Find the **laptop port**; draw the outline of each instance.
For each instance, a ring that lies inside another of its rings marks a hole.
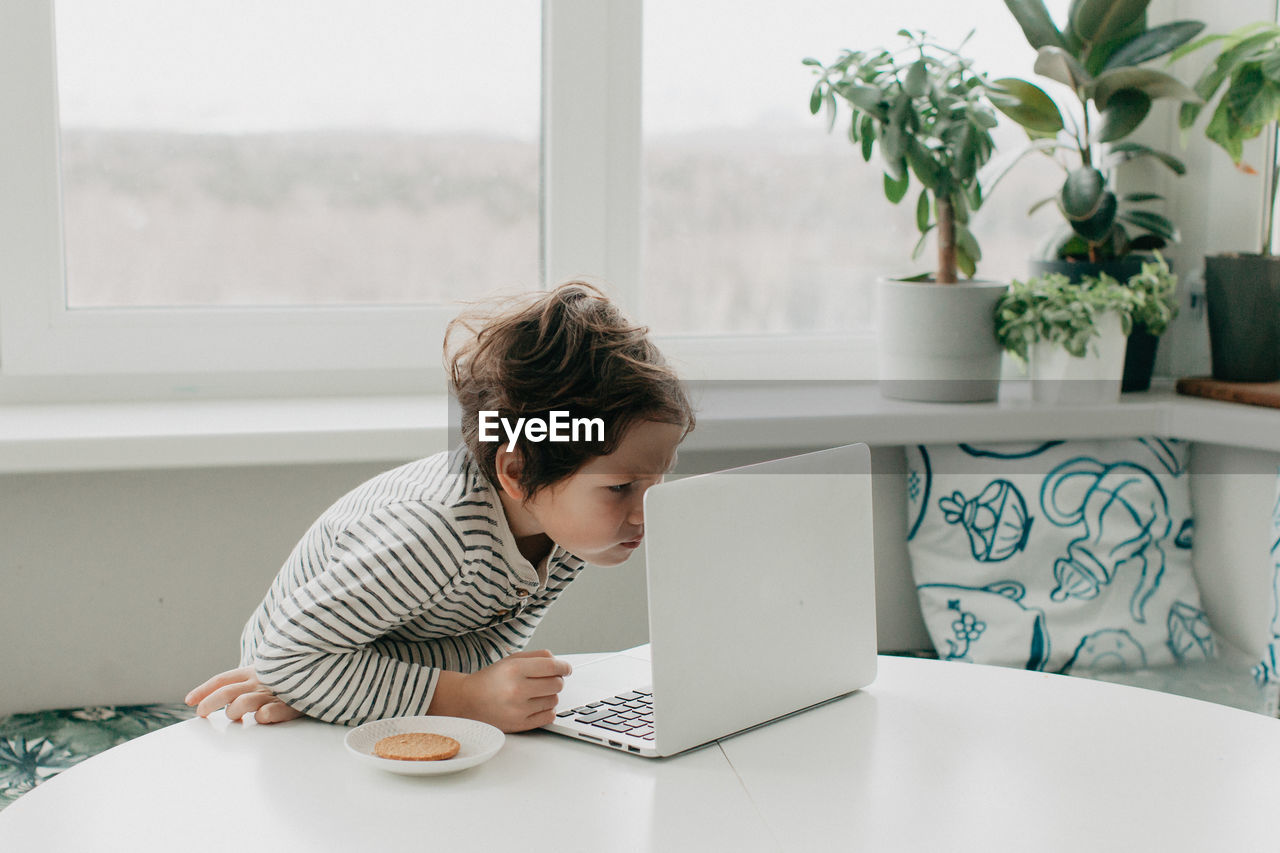
[[[621,749],[622,748],[622,744],[618,742],[610,740],[608,742],[610,746]]]
[[[578,737],[589,740],[594,741],[598,743],[603,743],[603,739],[601,738],[582,733],[578,733]]]
[[[629,746],[627,747],[629,751],[635,753],[639,753],[640,750],[637,747],[633,746]]]

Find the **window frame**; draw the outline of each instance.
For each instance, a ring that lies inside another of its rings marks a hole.
[[[13,0],[0,5],[0,115],[22,117],[3,124],[0,164],[0,399],[161,397],[443,392],[444,378],[438,356],[443,329],[457,307],[433,306],[165,309],[67,309],[62,298],[64,277],[53,0]],[[541,251],[541,288],[574,277],[602,283],[632,315],[640,301],[643,242],[642,169],[642,70],[643,0],[543,0]],[[657,341],[687,377],[699,379],[875,378],[875,340],[867,335],[715,336],[659,336]],[[1211,169],[1185,176],[1174,200],[1192,199],[1206,190]],[[1210,19],[1217,17],[1203,0],[1178,0],[1171,12]],[[1177,135],[1173,126],[1155,130],[1168,145]]]

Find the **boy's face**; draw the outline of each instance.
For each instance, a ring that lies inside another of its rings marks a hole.
[[[660,482],[675,463],[677,448],[685,433],[684,426],[641,420],[628,430],[613,453],[592,459],[567,478],[544,489],[522,505],[543,533],[562,548],[594,565],[611,566],[624,562],[639,545],[644,534],[643,495],[648,488]]]

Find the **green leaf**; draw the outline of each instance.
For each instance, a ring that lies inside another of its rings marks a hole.
[[[1134,89],[1124,89],[1112,95],[1106,108],[1102,113],[1102,125],[1098,134],[1098,142],[1109,143],[1123,138],[1135,130],[1147,116],[1152,104],[1151,98],[1141,91]]]
[[[1149,0],[1080,0],[1072,5],[1070,23],[1072,31],[1087,43],[1099,44],[1115,37],[1145,14]]]
[[[1113,157],[1117,162],[1122,163],[1145,157],[1151,157],[1156,159],[1176,174],[1183,175],[1186,171],[1186,165],[1179,159],[1166,153],[1155,150],[1144,144],[1133,142],[1120,142],[1112,145],[1111,150]]]
[[[884,188],[885,195],[891,203],[898,204],[906,194],[909,184],[909,176],[904,173],[901,179],[896,181],[886,174],[883,178]]]
[[[922,233],[926,233],[930,225],[930,203],[929,194],[927,189],[922,189],[917,202],[916,211],[916,221],[917,227]]]
[[[980,261],[982,257],[980,248],[976,239],[970,230],[962,224],[957,224],[956,231],[956,244],[958,250],[964,253],[974,262]],[[968,271],[967,274],[972,276],[972,271]]]
[[[907,72],[903,86],[907,94],[913,97],[922,97],[928,93],[929,85],[929,74],[928,65],[925,59],[921,58],[911,65]]]
[[[979,181],[974,181],[965,191],[968,198],[968,204],[971,210],[976,210],[980,209],[984,201],[982,185]]]
[[[1180,108],[1178,122],[1180,129],[1185,131],[1194,124],[1203,107],[1203,103],[1183,103]],[[1184,144],[1185,142],[1185,133],[1184,135]]]
[[[1158,200],[1163,200],[1163,196],[1159,194],[1148,192],[1135,192],[1127,194],[1122,197],[1122,201],[1135,203]]]
[[[901,126],[894,124],[887,124],[882,127],[880,138],[881,151],[886,162],[899,163],[904,159],[906,152],[906,141],[908,137],[904,136]]]
[[[1030,216],[1046,205],[1057,201],[1057,195],[1053,195],[1042,199],[1032,205],[1028,210],[1028,216]]]
[[[1018,78],[1000,78],[993,82],[990,97],[992,104],[1003,113],[1023,127],[1042,133],[1056,133],[1064,128],[1064,122],[1058,106],[1043,90],[1031,83]]]
[[[1106,71],[1097,77],[1092,86],[1086,89],[1092,96],[1100,110],[1106,109],[1110,99],[1117,92],[1128,89],[1138,89],[1152,99],[1169,97],[1185,102],[1196,102],[1202,99],[1197,93],[1172,75],[1154,69],[1125,67]]]
[[[1198,35],[1206,26],[1202,21],[1179,21],[1151,29],[1130,41],[1113,53],[1104,65],[1104,70],[1120,67],[1137,65],[1169,53]]]
[[[970,123],[965,123],[962,128],[954,146],[955,156],[953,171],[956,179],[962,183],[967,183],[976,175],[978,166],[978,138],[981,132]]]
[[[1070,223],[1073,230],[1082,237],[1092,243],[1099,242],[1105,238],[1112,230],[1116,217],[1118,203],[1114,193],[1107,191],[1102,194],[1097,210],[1091,215],[1083,219],[1070,218]]]
[[[836,86],[836,92],[855,107],[870,113],[881,119],[887,113],[887,107],[880,89],[870,86],[845,83]]]
[[[1194,89],[1203,100],[1209,101],[1221,85],[1232,75],[1239,65],[1246,63],[1258,51],[1270,52],[1272,42],[1280,37],[1280,28],[1272,26],[1263,31],[1237,40],[1230,38],[1222,53],[1205,70],[1195,84]],[[1193,122],[1196,115],[1192,114],[1189,119],[1180,116],[1180,125],[1185,129]],[[1248,28],[1242,28],[1237,34]]]
[[[860,121],[861,149],[864,161],[869,161],[871,157],[874,143],[877,137],[877,129],[875,120],[868,114],[863,114]]]
[[[1239,135],[1238,130],[1230,115],[1228,99],[1224,97],[1219,103],[1205,131],[1206,136],[1225,150],[1236,165],[1240,165],[1243,155],[1243,137]]]
[[[1037,49],[1046,46],[1066,47],[1066,43],[1061,32],[1054,23],[1042,0],[1005,0],[1005,5],[1013,15],[1031,46]]]
[[[916,260],[924,250],[928,234],[933,231],[936,226],[930,223],[921,233],[911,253],[911,259]]]
[[[906,139],[906,159],[911,169],[924,186],[932,190],[937,190],[946,178],[948,173],[930,152],[914,135]]]
[[[1069,173],[1060,193],[1060,202],[1065,215],[1071,220],[1085,220],[1094,215],[1102,204],[1106,188],[1105,177],[1096,169],[1086,167],[1074,170]]]
[[[1250,64],[1239,69],[1229,88],[1224,96],[1233,117],[1238,123],[1237,131],[1245,138],[1256,136],[1267,123],[1280,117],[1280,103],[1276,84],[1266,78],[1259,64]]]
[[[966,224],[969,222],[970,214],[967,197],[964,192],[956,192],[951,197],[953,215],[957,223]]]
[[[1173,63],[1190,54],[1214,42],[1228,39],[1232,37],[1225,34],[1218,34],[1205,37],[1196,41],[1182,46],[1175,50],[1169,58],[1168,62]]]
[[[811,114],[816,115],[821,109],[823,104],[824,96],[821,81],[814,86],[811,93],[809,107]]]
[[[956,253],[956,265],[959,271],[963,273],[968,278],[972,278],[976,272],[976,260],[959,246],[957,246]]]
[[[1093,79],[1075,57],[1062,48],[1046,46],[1039,49],[1033,68],[1036,73],[1062,83],[1075,90],[1085,89],[1092,84]]]
[[[1178,230],[1168,218],[1154,212],[1141,210],[1132,210],[1120,214],[1117,218],[1157,235],[1169,242],[1176,243],[1180,238]]]

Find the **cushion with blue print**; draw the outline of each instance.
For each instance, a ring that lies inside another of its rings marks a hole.
[[[1262,659],[1254,669],[1254,676],[1259,683],[1275,682],[1280,680],[1280,467],[1277,471],[1276,498],[1273,505],[1270,535],[1270,557],[1271,563],[1273,614],[1270,629],[1271,637]]]
[[[908,448],[909,555],[925,622],[940,658],[1061,672],[1133,669],[1214,657],[1213,639],[1192,571],[1191,550],[1193,526],[1187,478],[1187,444],[1173,439],[1139,439],[931,445]]]

